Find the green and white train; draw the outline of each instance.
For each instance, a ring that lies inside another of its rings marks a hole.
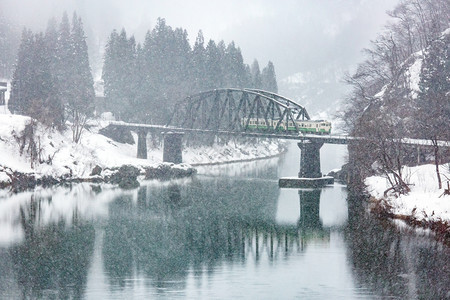
[[[324,120],[296,120],[297,127],[301,133],[324,134],[331,134],[331,122]],[[268,119],[267,121],[263,118],[241,118],[241,125],[245,128],[247,125],[247,129],[254,130],[262,130],[275,129],[279,121],[275,119]],[[282,120],[277,130],[284,131],[297,131],[293,121],[289,120],[286,125],[286,120]]]

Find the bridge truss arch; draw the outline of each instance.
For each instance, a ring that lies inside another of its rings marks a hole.
[[[287,125],[284,130],[281,124],[291,122],[297,130],[288,132],[293,133],[300,133],[296,120],[310,120],[309,115],[304,107],[289,99],[271,92],[254,89],[239,89],[229,88],[227,89],[217,89],[203,92],[189,96],[180,101],[175,105],[173,114],[167,125],[180,128],[206,130],[219,131],[242,132],[249,130],[250,119],[258,121],[265,121],[265,124],[274,124],[265,130],[267,131],[276,132],[287,130]]]

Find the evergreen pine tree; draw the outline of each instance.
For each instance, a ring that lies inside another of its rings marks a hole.
[[[132,35],[127,41],[126,54],[125,52],[126,58],[125,73],[128,74],[126,80],[123,84],[123,87],[126,94],[125,98],[128,102],[123,104],[126,108],[124,109],[127,120],[132,121],[130,120],[138,121],[136,118],[136,95],[139,88],[139,74],[137,71],[139,67],[137,64],[137,47],[135,38]]]
[[[192,91],[192,87],[195,81],[192,76],[192,50],[188,40],[188,36],[187,31],[180,28],[176,28],[173,33],[173,41],[171,42],[174,46],[172,62],[170,69],[168,69],[168,76],[170,79],[169,84],[166,88],[166,93],[168,93],[168,109],[171,111],[175,103],[189,95]]]
[[[32,73],[33,62],[31,53],[32,53],[34,45],[34,37],[32,32],[25,28],[22,33],[21,43],[19,47],[17,61],[12,80],[11,87],[11,94],[8,105],[9,110],[13,113],[18,114],[24,114],[26,107],[28,107],[32,99],[31,90],[31,82],[33,74]]]
[[[136,64],[137,68],[137,72],[139,75],[139,87],[136,94],[136,102],[140,108],[138,116],[142,122],[152,123],[156,113],[153,111],[153,107],[157,106],[157,100],[156,82],[154,79],[155,74],[154,69],[154,59],[153,55],[154,47],[153,43],[152,32],[148,31],[145,38],[143,46],[137,53],[137,60]]]
[[[102,78],[104,86],[104,94],[107,100],[106,109],[114,113],[118,96],[120,89],[119,80],[119,73],[117,64],[118,56],[117,51],[118,35],[116,30],[114,30],[110,35],[105,47],[104,62],[102,72]]]
[[[173,61],[171,59],[174,53],[174,49],[171,48],[170,37],[173,36],[173,31],[171,27],[167,25],[165,19],[158,18],[156,26],[147,37],[144,45],[146,57],[146,62],[148,70],[147,77],[148,82],[145,86],[149,89],[145,92],[152,94],[152,98],[149,102],[149,115],[152,123],[163,124],[165,121],[168,114],[168,108],[169,96],[167,92],[168,88],[174,88],[169,85],[171,81],[172,74],[170,74],[168,70],[172,70]]]
[[[35,34],[33,49],[31,54],[32,56],[32,77],[30,81],[31,85],[30,86],[31,100],[25,108],[25,114],[34,118],[49,126],[56,126],[61,129],[62,123],[62,108],[60,103],[56,86],[56,79],[52,74],[50,62],[51,58],[48,54],[48,47],[43,34]]]
[[[191,75],[193,78],[193,83],[192,92],[194,93],[202,91],[206,89],[206,84],[205,79],[207,78],[206,69],[206,50],[204,44],[204,39],[202,31],[200,30],[197,37],[193,48],[192,59],[192,71]]]
[[[48,51],[47,41],[43,34],[39,34],[33,35],[31,31],[24,30],[16,67],[13,78],[11,99],[9,108],[12,112],[30,116],[49,126],[56,126],[61,129],[62,123],[62,110],[58,96],[56,84],[56,79],[52,74],[50,61],[51,61]]]
[[[58,88],[60,96],[62,102],[64,107],[66,107],[68,102],[71,97],[71,89],[73,69],[73,52],[71,38],[71,30],[68,16],[66,12],[64,12],[59,28],[58,33],[58,39],[56,53],[56,75]]]
[[[82,22],[81,18],[77,17],[76,13],[74,13],[72,25],[71,38],[73,53],[73,78],[71,95],[72,94],[69,104],[72,110],[82,111],[89,114],[93,112],[93,103],[95,95],[93,85],[93,79],[89,63],[88,50]]]
[[[206,90],[218,88],[224,86],[224,82],[222,64],[222,59],[221,52],[213,40],[209,40],[206,49],[206,68],[205,88]]]
[[[49,70],[51,74],[53,85],[53,90],[52,95],[49,100],[48,106],[53,113],[53,122],[57,127],[62,128],[65,119],[63,106],[61,98],[59,82],[57,77],[58,71],[58,35],[57,22],[53,18],[49,20],[45,34],[45,52],[49,66]]]
[[[256,58],[252,64],[251,69],[252,82],[251,80],[252,86],[253,88],[260,89],[262,88],[262,81],[260,69],[258,61],[257,62]]]
[[[56,76],[59,70],[58,69],[58,31],[57,27],[58,27],[56,20],[52,18],[48,22],[45,34],[45,42],[47,50],[47,55],[49,56],[50,66],[51,72]]]
[[[95,94],[93,84],[93,80],[89,63],[88,50],[82,22],[74,12],[71,33],[71,39],[70,47],[72,50],[70,70],[69,76],[70,80],[68,87],[67,111],[72,121],[73,139],[77,143],[81,137],[81,134],[87,120],[93,114],[94,108],[94,102]]]
[[[166,24],[164,19],[159,18],[156,26],[151,32],[147,34],[143,48],[144,59],[147,70],[143,90],[139,93],[144,93],[151,96],[148,102],[149,108],[149,116],[154,123],[166,123],[169,117],[171,109],[176,101],[185,97],[190,91],[193,85],[190,74],[190,68],[192,60],[191,53],[191,49],[187,37],[187,32],[179,28],[174,30]]]
[[[136,72],[136,43],[134,37],[128,39],[125,29],[119,34],[114,30],[111,35],[106,46],[106,50],[104,60],[104,65],[102,78],[104,79],[105,93],[108,103],[108,108],[115,114],[117,118],[125,121],[129,121],[133,118],[134,104],[138,87],[137,84],[137,77],[139,73]]]
[[[234,42],[231,42],[226,49],[225,56],[226,57],[225,62],[225,80],[228,87],[244,88],[246,84],[246,78],[247,78],[245,66],[243,60],[242,54],[240,49],[235,46]]]
[[[261,77],[262,77],[262,87],[263,89],[271,92],[278,93],[278,89],[276,77],[275,70],[273,63],[269,61],[267,66],[263,69]]]
[[[253,81],[251,69],[249,65],[247,64],[245,64],[245,83],[244,87],[253,87]]]
[[[137,122],[141,122],[145,123],[150,122],[150,113],[148,109],[149,105],[149,99],[152,99],[153,90],[151,87],[151,83],[147,75],[148,71],[146,67],[145,52],[143,47],[139,43],[136,48],[136,58],[134,72],[135,72],[134,79],[135,77],[136,90],[133,108],[134,108],[134,116],[132,121]]]

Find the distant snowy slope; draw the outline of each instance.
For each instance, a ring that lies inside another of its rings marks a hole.
[[[279,85],[279,93],[295,101],[301,105],[306,107],[307,111],[312,115],[314,115],[326,112],[330,115],[334,115],[339,108],[341,101],[349,90],[348,86],[345,85],[342,80],[344,72],[343,70],[335,66],[326,66],[320,69],[308,72],[298,72],[280,80]]]

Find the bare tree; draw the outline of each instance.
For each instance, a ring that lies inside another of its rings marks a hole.
[[[355,73],[346,77],[346,82],[353,87],[351,94],[347,97],[347,106],[342,115],[350,134],[365,138],[349,146],[350,156],[360,165],[356,167],[363,177],[378,171],[385,175],[391,184],[391,189],[397,193],[407,193],[409,188],[402,170],[405,155],[410,151],[399,142],[405,137],[429,138],[433,142],[436,168],[440,188],[439,165],[442,157],[438,139],[450,139],[447,128],[450,122],[449,65],[449,34],[444,38],[440,36],[450,25],[450,0],[402,0],[396,8],[388,14],[394,19],[365,52],[367,57],[358,67]],[[419,97],[411,86],[411,66],[423,58],[422,71]],[[434,49],[439,45],[440,49]]]

